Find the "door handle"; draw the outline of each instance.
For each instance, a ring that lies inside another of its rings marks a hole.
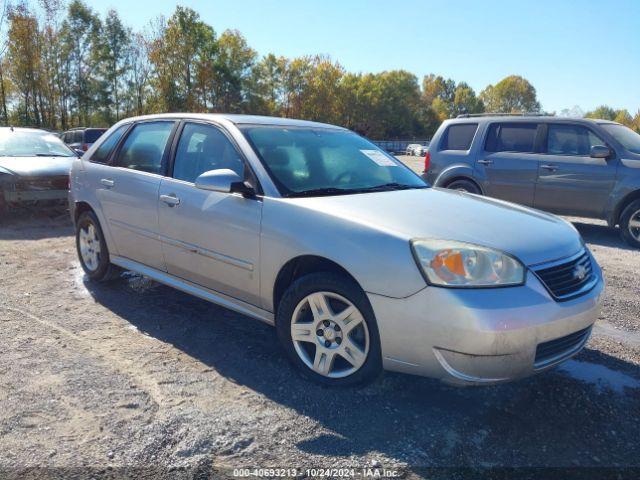
[[[113,179],[108,178],[104,178],[100,180],[100,182],[101,184],[109,188],[110,188],[114,187],[115,183]]]
[[[478,160],[477,163],[485,165],[490,165],[494,162],[491,160]]]
[[[552,172],[557,170],[559,168],[555,165],[549,164],[545,164],[541,165],[541,168],[547,170],[552,171]]]
[[[172,207],[180,204],[180,199],[173,194],[169,195],[160,195],[160,200],[167,204],[168,206]]]

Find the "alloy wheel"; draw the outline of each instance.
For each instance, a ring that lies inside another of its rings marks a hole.
[[[98,269],[100,263],[101,245],[97,230],[92,223],[87,223],[86,225],[80,228],[79,235],[79,241],[80,253],[84,264],[89,270],[94,271]]]
[[[295,350],[301,360],[316,373],[329,378],[342,378],[351,375],[360,369],[367,359],[370,343],[370,337],[366,322],[360,311],[347,299],[333,292],[314,292],[301,300],[295,308],[291,325],[291,336]]]

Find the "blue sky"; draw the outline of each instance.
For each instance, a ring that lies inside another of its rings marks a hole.
[[[318,53],[328,54],[351,71],[372,72],[401,68],[411,71],[419,77],[431,72],[468,83],[478,91],[510,74],[523,75],[535,86],[544,109],[551,112],[578,105],[586,111],[604,103],[617,108],[627,108],[633,115],[640,107],[640,0],[438,0],[234,0],[185,0],[179,3],[193,8],[218,32],[231,28],[240,30],[253,48],[261,54],[273,53],[290,57]],[[115,8],[129,25],[140,29],[158,15],[170,15],[178,3],[166,0],[87,0],[93,8],[103,14],[110,7]]]

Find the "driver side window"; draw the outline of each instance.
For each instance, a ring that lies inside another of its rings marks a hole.
[[[195,123],[187,123],[184,127],[176,151],[173,172],[173,178],[193,183],[198,176],[208,171],[218,169],[229,169],[237,173],[240,177],[244,177],[244,162],[233,145],[219,129],[210,125]]]

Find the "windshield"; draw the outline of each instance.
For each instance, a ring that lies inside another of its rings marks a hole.
[[[602,128],[612,135],[625,149],[633,153],[640,154],[640,135],[624,125],[616,124],[601,124]]]
[[[55,135],[48,132],[33,130],[13,130],[9,128],[0,129],[0,156],[26,157],[41,156],[55,156],[72,157],[76,155]]]
[[[318,128],[269,126],[245,126],[240,128],[259,155],[281,193],[286,196],[301,196],[332,195],[414,188],[426,188],[426,184],[415,174],[396,159],[363,138],[349,131]]]

